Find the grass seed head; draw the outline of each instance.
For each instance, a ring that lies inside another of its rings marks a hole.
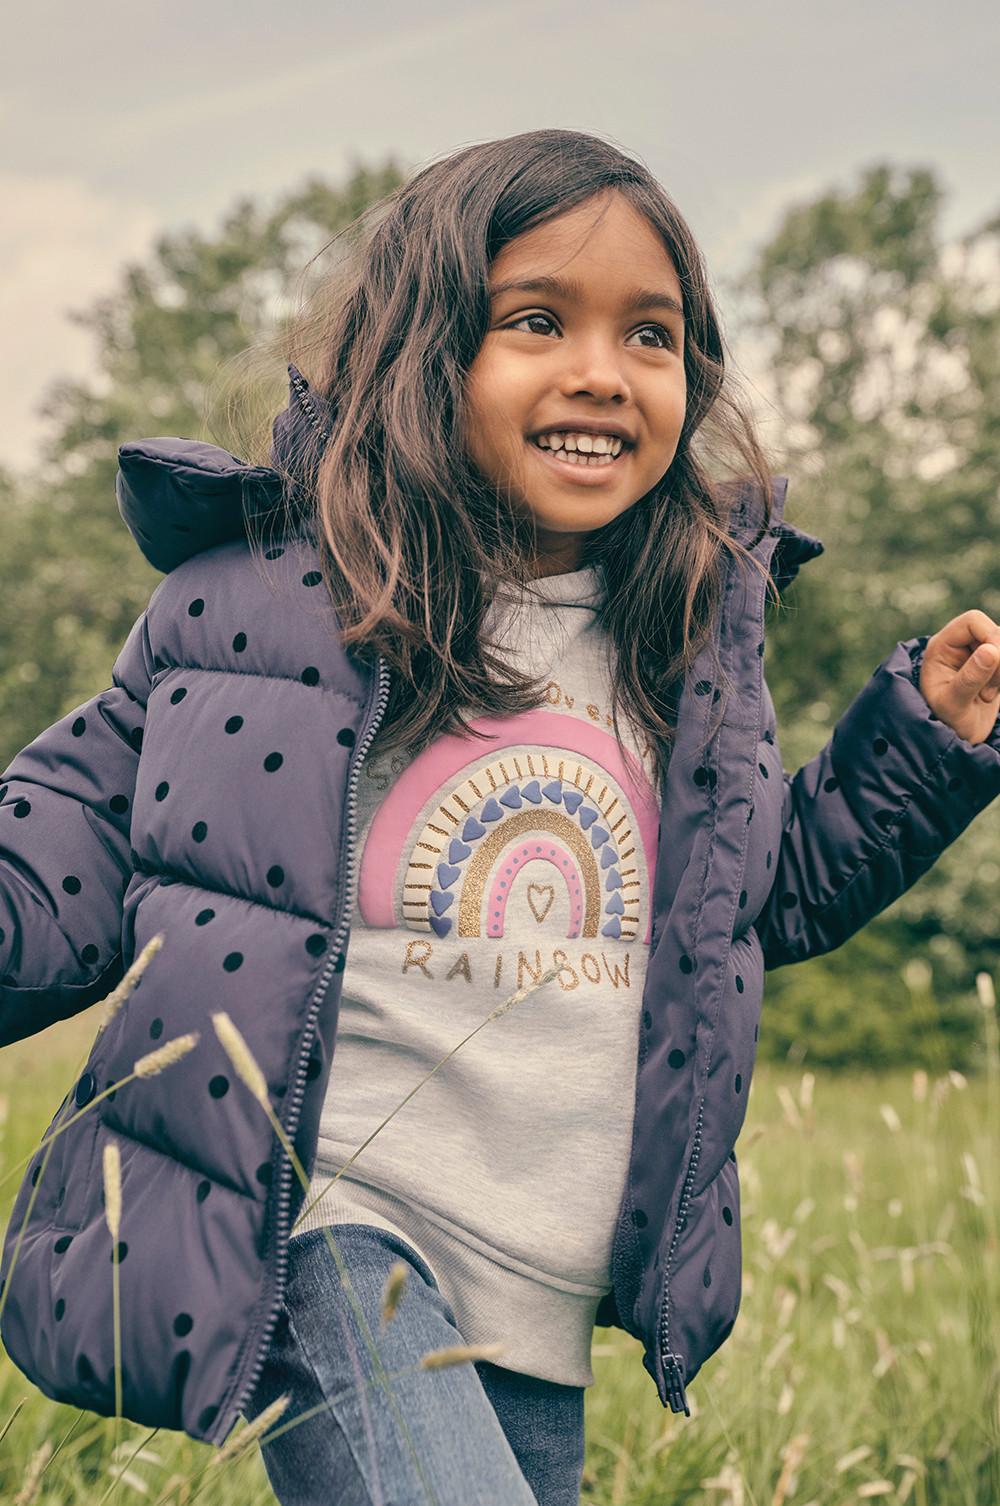
[[[116,1142],[110,1141],[104,1145],[103,1160],[103,1174],[105,1198],[105,1218],[113,1240],[117,1243],[120,1231],[122,1199],[121,1192],[120,1153]]]
[[[383,1324],[387,1324],[395,1314],[400,1299],[406,1284],[409,1268],[406,1262],[400,1260],[395,1262],[391,1269],[384,1285],[381,1315]]]
[[[117,1013],[121,1006],[128,998],[141,977],[152,957],[161,949],[164,939],[163,933],[157,933],[146,945],[128,969],[119,983],[103,1001],[104,1007],[98,1030],[104,1030]]]
[[[270,1101],[265,1077],[243,1037],[226,1012],[222,1011],[212,1014],[212,1023],[218,1037],[240,1078],[263,1107],[268,1108]]]
[[[210,1460],[209,1467],[216,1467],[242,1454],[280,1418],[290,1404],[290,1394],[283,1394],[261,1412],[243,1429],[229,1438]]]
[[[192,1032],[175,1038],[156,1050],[143,1056],[136,1061],[133,1068],[135,1075],[141,1078],[147,1078],[158,1074],[185,1056],[199,1041],[199,1032]]]
[[[555,979],[562,969],[558,967],[554,967],[545,972],[536,980],[516,992],[492,1011],[487,1018],[491,1020],[497,1018],[511,1009],[545,984]]]
[[[467,1361],[476,1362],[482,1360],[492,1361],[497,1359],[505,1352],[505,1346],[501,1344],[463,1345],[448,1347],[425,1354],[419,1362],[419,1369],[438,1369]]]

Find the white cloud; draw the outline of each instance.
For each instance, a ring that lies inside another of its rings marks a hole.
[[[3,207],[4,234],[0,244],[0,323],[4,339],[4,359],[0,367],[0,465],[21,472],[35,464],[44,427],[37,408],[50,382],[61,375],[82,379],[96,371],[93,335],[69,320],[67,311],[84,309],[116,286],[123,261],[145,257],[161,225],[154,209],[145,203],[120,201],[71,176],[27,176],[0,172],[0,203]]]

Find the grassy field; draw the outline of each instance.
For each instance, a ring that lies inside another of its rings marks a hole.
[[[985,1071],[973,1080],[952,1072],[835,1077],[759,1064],[753,1080],[746,1124],[738,1146],[742,1188],[744,1268],[742,1309],[733,1334],[689,1388],[690,1419],[662,1410],[636,1341],[617,1330],[595,1329],[593,1362],[596,1384],[586,1392],[587,1461],[581,1501],[599,1506],[832,1506],[875,1499],[918,1506],[996,1506],[1000,1499],[1000,1255],[997,1238],[1000,1078],[992,988],[982,974]],[[207,1469],[215,1451],[180,1434],[122,1425],[116,1452],[114,1421],[51,1403],[0,1353],[0,1500],[13,1506],[140,1501],[166,1506],[274,1503],[256,1444],[233,1461]],[[34,1149],[96,1032],[96,1010],[0,1052],[0,1174]],[[20,1178],[2,1189],[5,1222]]]

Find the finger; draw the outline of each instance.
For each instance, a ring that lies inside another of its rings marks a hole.
[[[978,609],[971,609],[953,618],[941,631],[942,641],[950,647],[973,650],[983,643],[993,643],[1000,647],[1000,626],[986,613]]]
[[[991,700],[995,696],[988,693],[995,690],[994,678],[1000,664],[1000,645],[991,642],[982,644],[970,656],[960,672],[965,688],[985,700]]]

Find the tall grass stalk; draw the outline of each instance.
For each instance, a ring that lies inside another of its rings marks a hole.
[[[104,1145],[103,1160],[103,1170],[105,1201],[105,1217],[112,1241],[113,1321],[115,1400],[115,1422],[114,1445],[116,1451],[119,1443],[122,1408],[121,1350],[120,1293],[119,1244],[121,1220],[121,1184],[120,1155],[117,1143],[110,1141]]]
[[[137,1060],[131,1074],[112,1083],[41,1139],[35,1149],[13,1166],[0,1180],[0,1189],[19,1171],[23,1169],[39,1149],[50,1146],[51,1142],[106,1098],[137,1078],[146,1078],[156,1075],[182,1057],[196,1045],[200,1037],[198,1032],[191,1032],[175,1038]]]
[[[145,1450],[147,1446],[160,1430],[157,1426],[145,1437],[136,1446],[123,1464],[117,1466],[111,1482],[97,1506],[104,1506],[110,1498],[120,1481],[128,1475],[130,1466]],[[116,1433],[116,1441],[112,1456],[113,1460],[119,1451]]]
[[[320,1191],[300,1213],[296,1223],[301,1223],[326,1193],[357,1159],[360,1154],[414,1095],[452,1056],[489,1023],[501,1016],[545,984],[555,979],[561,970],[558,966],[547,971],[532,983],[517,991],[499,1005],[476,1027],[439,1061],[353,1153],[343,1167],[323,1185]]]
[[[156,1075],[185,1056],[197,1043],[200,1037],[196,1031],[170,1040],[163,1046],[137,1060],[132,1073],[112,1084],[103,1092],[97,1095],[67,1120],[61,1123],[39,1143],[45,1147],[45,1153],[39,1165],[39,1175],[32,1189],[17,1236],[0,1303],[0,1319],[3,1313],[26,1229],[52,1150],[52,1145],[57,1136],[92,1109],[110,1093],[138,1078],[146,1078]],[[37,1151],[37,1147],[19,1165],[23,1167]]]
[[[225,1011],[212,1013],[213,1026],[238,1075],[264,1110],[304,1189],[308,1190],[308,1180],[292,1143],[271,1104],[265,1077],[242,1035]],[[374,1368],[401,1433],[405,1439],[425,1492],[433,1504],[437,1498],[419,1460],[405,1419],[400,1411],[362,1308],[354,1290],[337,1244],[327,1226],[323,1226],[323,1233],[335,1263],[346,1298],[353,1311]],[[362,1407],[367,1406],[363,1390],[359,1397]]]

